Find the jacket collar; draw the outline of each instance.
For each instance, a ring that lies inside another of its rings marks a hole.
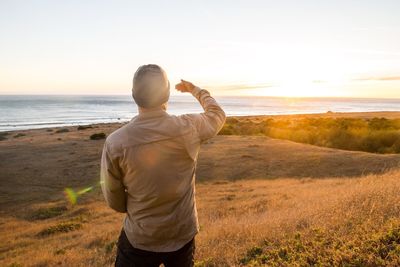
[[[151,118],[160,117],[168,115],[168,114],[164,109],[160,108],[158,109],[157,109],[146,111],[140,111],[138,115],[137,116],[138,119],[146,119]]]

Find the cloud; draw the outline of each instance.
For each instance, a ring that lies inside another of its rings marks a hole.
[[[383,76],[379,77],[369,77],[353,79],[355,81],[400,81],[400,76]]]

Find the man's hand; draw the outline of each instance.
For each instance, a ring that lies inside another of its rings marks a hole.
[[[192,83],[181,79],[181,82],[175,85],[176,90],[177,90],[183,93],[186,92],[192,93],[192,92],[195,87],[196,86],[192,84]]]

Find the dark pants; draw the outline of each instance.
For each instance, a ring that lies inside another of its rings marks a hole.
[[[115,267],[158,267],[162,262],[165,267],[190,267],[194,266],[194,259],[195,245],[194,238],[180,249],[176,251],[170,252],[154,252],[138,249],[133,247],[130,243],[125,234],[124,230],[122,230],[117,244],[117,255],[115,263]]]

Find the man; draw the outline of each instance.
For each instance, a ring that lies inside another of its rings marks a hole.
[[[101,179],[102,189],[107,203],[112,209],[126,214],[117,246],[116,266],[159,266],[162,262],[166,267],[173,266],[185,267],[194,265],[193,259],[195,247],[194,238],[199,230],[195,198],[195,173],[198,154],[202,142],[215,136],[224,124],[225,118],[224,112],[207,90],[201,89],[184,80],[175,86],[178,91],[191,93],[203,107],[204,112],[199,114],[189,114],[178,116],[169,115],[166,111],[170,92],[170,85],[165,72],[158,65],[144,65],[137,70],[133,79],[132,95],[138,107],[139,114],[128,123],[108,136],[104,145],[101,164]]]

